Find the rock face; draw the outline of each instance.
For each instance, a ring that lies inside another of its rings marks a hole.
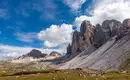
[[[84,50],[85,50],[85,48],[92,44],[92,39],[93,31],[93,27],[89,21],[85,20],[86,21],[83,21],[80,27],[80,32],[77,31],[77,30],[73,32],[72,41],[72,52],[71,50],[72,54],[74,53],[81,52]]]
[[[119,39],[126,35],[130,30],[130,19],[125,19],[122,24],[119,30],[118,36],[118,40]]]
[[[69,44],[67,47],[67,51],[66,55],[70,55],[72,52],[72,46]]]
[[[81,39],[82,39],[86,42],[86,46],[89,46],[92,42],[93,28],[93,27],[89,21],[86,20],[82,22],[80,28]]]
[[[97,24],[93,31],[93,43],[94,47],[99,48],[100,46],[106,42],[106,38],[105,33],[102,29],[100,24]]]
[[[60,69],[66,69],[81,68],[86,68],[86,67],[91,69],[102,70],[116,70],[120,68],[120,64],[121,64],[125,61],[129,59],[130,55],[130,48],[129,50],[130,44],[129,46],[130,42],[130,37],[129,37],[130,35],[128,35],[126,36],[120,40],[116,41],[114,36],[111,40],[109,40],[102,46],[98,49],[90,52],[90,49],[89,51],[88,49],[84,51],[74,58],[66,63],[66,64],[60,67]],[[87,55],[89,52],[91,53],[88,55]]]
[[[75,53],[79,51],[79,42],[80,38],[80,34],[77,30],[73,32],[72,41],[72,53]]]
[[[118,70],[120,68],[121,64],[125,62],[130,59],[130,27],[130,19],[125,19],[122,24],[118,21],[114,20],[107,20],[103,22],[102,26],[101,27],[98,23],[96,26],[93,31],[93,40],[92,40],[94,45],[91,45],[91,46],[87,48],[78,55],[72,59],[68,61],[63,65],[58,68],[61,69],[65,69],[82,68],[86,68],[86,67],[91,69],[102,70]],[[121,35],[120,39],[117,40],[118,36],[119,38],[119,33]],[[97,46],[98,44],[98,48],[96,49],[94,49],[95,45]],[[103,35],[104,34],[106,35]]]
[[[33,49],[32,51],[26,54],[19,57],[17,58],[19,59],[23,59],[27,57],[31,57],[35,59],[36,58],[43,58],[47,55],[46,54],[42,54],[39,50]]]
[[[116,35],[117,35],[118,31],[121,26],[121,22],[120,22],[116,20],[107,20],[102,23],[102,28],[105,33],[106,39],[107,40]]]

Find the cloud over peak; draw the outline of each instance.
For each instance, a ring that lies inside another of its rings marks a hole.
[[[94,9],[90,11],[92,12],[91,16],[83,15],[80,16],[75,19],[75,22],[74,22],[77,27],[79,27],[79,26],[83,20],[86,20],[84,19],[88,20],[94,25],[98,23],[102,23],[104,20],[115,19],[120,21],[124,21],[123,20],[130,17],[130,0],[101,0],[103,1],[96,0],[92,6],[93,8]]]

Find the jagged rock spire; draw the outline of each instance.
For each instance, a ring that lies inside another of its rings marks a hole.
[[[78,52],[80,45],[79,47],[80,34],[76,29],[73,33],[72,40],[72,53]]]
[[[74,42],[79,42],[80,37],[80,33],[76,30],[73,32],[72,41],[72,45],[73,43]]]
[[[67,47],[67,54],[71,54],[72,52],[72,46],[69,44]]]
[[[88,25],[91,25],[89,21],[85,20],[81,23],[80,29],[80,33],[81,37],[85,38],[85,35],[84,35],[86,32]]]
[[[99,48],[104,42],[105,44],[106,38],[106,37],[102,29],[100,24],[97,24],[95,28],[94,27],[93,36],[93,43],[94,47]]]
[[[118,36],[117,39],[120,39],[121,38],[130,32],[130,19],[128,19],[130,18],[126,19],[123,21],[121,26],[118,32]]]
[[[120,22],[116,20],[105,20],[102,24],[102,28],[105,33],[105,35],[107,39],[107,40],[114,36],[118,34],[118,31],[121,25],[121,22]]]
[[[84,42],[86,46],[89,46],[92,42],[93,28],[93,27],[89,21],[85,20],[81,23],[80,29],[80,33],[81,37],[85,42]]]
[[[118,21],[113,19],[114,20],[110,20],[109,24],[111,31],[111,36],[113,36],[117,35],[118,31],[121,26],[121,22]]]

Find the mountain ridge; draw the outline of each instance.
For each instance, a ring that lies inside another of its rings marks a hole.
[[[87,68],[99,70],[117,70],[121,67],[119,66],[129,58],[130,53],[125,53],[125,49],[128,52],[130,49],[129,50],[130,39],[130,35],[129,31],[130,27],[130,19],[125,19],[122,23],[116,20],[106,20],[101,24],[103,25],[97,25],[99,28],[99,30],[103,30],[102,35],[101,32],[97,30],[99,32],[94,32],[97,33],[95,34],[100,33],[100,35],[96,35],[96,36],[92,33],[91,32],[94,31],[95,31],[94,28],[97,29],[97,27],[95,27],[91,29],[84,31],[83,32],[82,31],[82,28],[81,29],[80,32],[79,32],[76,31],[74,35],[73,33],[72,43],[74,44],[69,44],[67,48],[68,52],[66,56],[63,57],[65,58],[68,54],[68,56],[65,61],[63,58],[62,62],[60,59],[56,61],[51,63],[52,66],[58,63],[60,64],[56,67],[59,69],[68,69],[83,68]],[[80,27],[81,27],[84,27],[83,28],[83,30],[87,29],[87,25],[88,27],[92,26],[90,22],[83,22]],[[89,37],[85,35],[92,34],[92,35],[93,36]],[[83,46],[80,43],[80,41],[82,41],[84,42]],[[84,46],[83,50],[80,50],[82,46],[83,47]],[[85,41],[85,38],[89,38],[89,39]],[[82,33],[82,37],[80,34],[81,31]],[[96,40],[92,40],[91,42],[91,38]],[[89,32],[91,33],[88,32],[90,31],[88,30],[93,30]],[[71,50],[69,48],[70,46]],[[105,37],[104,35],[105,33]],[[84,40],[81,40],[82,39]],[[98,39],[100,40],[97,40]],[[74,56],[75,55],[77,56]],[[54,67],[55,69],[55,66]]]

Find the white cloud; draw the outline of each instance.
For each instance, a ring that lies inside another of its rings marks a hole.
[[[85,4],[86,0],[64,0],[64,4],[68,5],[71,9],[72,7],[72,10],[76,10],[76,11],[80,9],[82,6],[84,2]]]
[[[33,49],[35,49],[39,50],[43,53],[49,54],[50,52],[55,51],[62,53],[63,53],[63,49],[48,49],[38,48],[28,47],[24,47],[12,46],[1,44],[0,45],[0,61],[2,59],[11,58],[9,57],[14,58],[15,58],[20,56],[29,52]]]
[[[96,0],[95,3],[94,5],[93,3],[93,7],[94,7],[92,11],[92,15],[91,13],[92,16],[81,15],[81,16],[76,18],[74,24],[78,27],[79,27],[82,21],[86,19],[87,20],[88,20],[94,25],[98,23],[102,23],[104,20],[109,19],[107,20],[111,19],[115,19],[121,21],[122,21],[127,18],[130,18],[130,13],[129,15],[130,11],[130,0],[101,0],[103,1]]]
[[[50,41],[45,41],[44,44],[45,46],[50,47],[56,47],[57,45],[57,44]]]
[[[16,36],[18,40],[25,42],[32,42],[38,37],[36,36],[37,34],[33,32],[25,33],[23,32],[19,33],[21,32],[16,32],[14,35]]]
[[[45,30],[40,31],[40,33],[38,33],[38,38],[43,41],[44,41],[44,45],[47,47],[56,47],[62,44],[69,43],[71,40],[71,34],[73,30],[72,27],[72,25],[68,24],[61,24],[63,25],[58,26],[60,25],[52,25],[48,28]]]

